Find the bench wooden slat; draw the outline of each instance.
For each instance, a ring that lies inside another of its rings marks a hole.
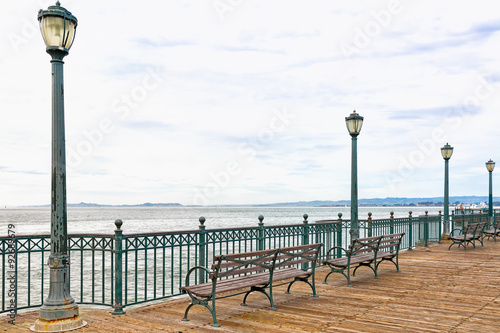
[[[400,243],[398,242],[394,242],[389,244],[383,245],[381,245],[378,250],[379,250],[380,253],[380,251],[388,248],[392,248],[398,245]]]
[[[263,285],[269,282],[269,271],[264,273],[254,274],[250,275],[242,276],[229,279],[221,279],[217,281],[216,288],[216,294],[224,293],[242,289],[248,288],[255,285]],[[205,297],[210,297],[212,292],[213,285],[211,281],[206,283],[186,287],[182,287],[181,290],[192,293],[198,296]]]
[[[256,260],[250,261],[229,261],[225,262],[219,261],[211,265],[212,269],[212,270],[221,269],[228,269],[240,267],[243,267],[250,264],[250,265],[254,266],[258,265],[259,266],[267,266],[271,265],[274,260],[274,256],[266,256],[264,257],[254,259]]]
[[[310,276],[311,274],[310,272],[304,271],[300,269],[294,268],[289,268],[287,269],[279,269],[274,271],[273,274],[273,280],[276,279],[276,281],[289,279],[302,276]]]
[[[298,254],[290,253],[292,252],[282,253],[278,254],[277,259],[278,260],[294,257],[295,257],[298,255],[302,257],[306,257],[308,256],[315,255],[319,252],[316,250],[309,250],[311,251],[303,252]]]
[[[235,270],[227,271],[219,271],[218,273],[218,277],[220,278],[229,277],[227,276],[247,275],[253,273],[257,273],[262,272],[268,270],[266,271],[270,270],[267,268],[256,266],[258,267],[253,266],[253,267],[244,268]],[[214,276],[210,277],[213,278],[213,277]]]
[[[233,254],[223,255],[219,255],[214,257],[214,261],[217,261],[222,259],[220,258],[225,258],[222,260],[229,260],[248,257],[250,258],[253,257],[257,257],[272,254],[277,249],[269,249],[271,250],[266,250],[250,252],[239,253]]]
[[[367,253],[363,254],[359,254],[354,256],[351,256],[350,260],[350,264],[354,264],[365,263],[371,262],[375,260],[374,254],[372,253]],[[337,267],[347,267],[349,261],[349,257],[343,257],[339,258],[331,259],[323,261],[323,263],[331,265]]]
[[[312,260],[304,259],[295,259],[297,260],[293,260],[285,262],[280,263],[275,266],[277,268],[285,266],[296,265],[303,263],[306,263],[311,261]]]
[[[320,243],[312,243],[314,244],[301,245],[289,247],[285,247],[280,249],[281,252],[292,252],[299,251],[305,249],[317,249],[323,245]]]

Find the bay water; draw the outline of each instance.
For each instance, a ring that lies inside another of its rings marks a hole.
[[[68,234],[112,234],[115,228],[114,221],[119,218],[124,222],[122,228],[124,234],[194,230],[198,230],[199,222],[199,217],[204,216],[206,220],[205,225],[207,229],[245,227],[258,226],[258,215],[264,215],[264,225],[275,225],[298,224],[303,223],[303,214],[308,214],[310,223],[320,220],[333,219],[338,219],[338,213],[342,213],[342,219],[350,219],[350,207],[264,207],[226,207],[68,207]],[[50,234],[50,207],[20,207],[16,208],[0,208],[0,236],[7,236],[9,223],[15,227],[15,235]],[[384,219],[390,217],[390,212],[394,211],[394,217],[407,217],[410,210],[414,217],[424,215],[427,210],[431,216],[437,214],[443,207],[388,207],[384,206],[370,207],[359,207],[359,220],[368,219],[368,212],[372,213],[372,219]]]

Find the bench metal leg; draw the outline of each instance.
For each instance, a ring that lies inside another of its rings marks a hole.
[[[351,276],[350,271],[350,266],[348,266],[347,270],[348,270],[347,274],[348,286],[351,287],[352,287],[351,281],[350,278],[350,274]],[[344,276],[345,276],[345,275],[343,272]]]
[[[272,296],[272,288],[269,288],[269,295],[265,290],[265,288],[260,287],[252,286],[250,290],[245,294],[243,301],[242,306],[247,306],[246,301],[247,298],[249,294],[255,291],[263,293],[267,297],[269,301],[271,306],[270,309],[273,310],[277,310],[274,306],[274,304]]]
[[[358,268],[362,266],[365,266],[371,268],[374,273],[376,279],[378,279],[377,271],[376,267],[378,266],[375,266],[375,268],[373,268],[371,263],[360,263],[354,270],[352,276],[355,276],[355,273]]]
[[[183,317],[182,321],[189,321],[188,316],[189,311],[194,304],[190,303],[185,312],[184,319]]]
[[[333,273],[339,273],[343,275],[344,275],[348,282],[348,286],[350,286],[352,287],[350,280],[350,277],[344,273],[344,270],[346,269],[336,269],[330,266],[331,272],[328,273],[325,278],[323,284],[327,284],[327,280],[329,276]],[[348,273],[349,275],[349,270]]]
[[[389,261],[393,263],[396,267],[397,268],[397,272],[400,272],[399,267],[398,261],[397,257],[395,262],[393,259],[395,258],[382,258],[381,261],[378,262],[376,266],[376,267],[378,271],[378,267],[385,259],[385,261]]]
[[[466,245],[465,247],[464,242],[460,241],[461,242],[452,242],[454,243],[450,244],[449,249],[450,250],[453,245],[458,244],[458,248],[461,246],[463,246],[466,251]]]
[[[189,321],[188,316],[188,314],[191,308],[195,305],[201,305],[208,309],[211,313],[213,318],[213,322],[214,322],[212,326],[216,327],[220,327],[220,326],[217,322],[215,307],[215,298],[212,299],[212,307],[209,306],[208,303],[209,300],[197,299],[190,295],[192,300],[191,305],[190,303],[185,312],[184,319],[183,317],[182,321]]]
[[[313,297],[318,297],[316,293],[316,291],[314,283],[314,278],[313,280],[313,284],[310,283],[308,279],[308,277],[295,277],[294,281],[293,281],[289,284],[287,289],[286,294],[290,294],[290,289],[293,284],[298,281],[301,281],[307,283],[311,288],[313,292]]]

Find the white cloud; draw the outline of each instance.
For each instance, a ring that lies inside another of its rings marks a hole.
[[[65,65],[66,134],[68,155],[68,201],[113,203],[176,202],[191,204],[206,189],[207,204],[258,203],[307,200],[349,199],[350,193],[350,139],[343,120],[355,108],[366,120],[358,140],[360,198],[395,196],[442,196],[443,163],[439,148],[448,141],[456,148],[451,161],[451,195],[479,195],[487,193],[487,174],[483,162],[496,158],[500,79],[496,48],[500,36],[499,13],[493,10],[495,2],[470,3],[391,0],[366,2],[300,1],[219,1],[233,6],[222,14],[213,7],[217,1],[105,1],[66,1],[61,3],[79,19],[76,39]],[[36,21],[37,10],[52,4],[50,0],[4,3],[0,19],[0,70],[2,74],[0,104],[5,119],[0,124],[0,187],[0,205],[44,204],[50,201],[50,57],[46,54]],[[294,118],[277,124],[276,111],[285,110]],[[354,47],[354,53],[346,56],[343,45]]]

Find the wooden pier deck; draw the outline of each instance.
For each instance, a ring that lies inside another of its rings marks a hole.
[[[284,332],[463,332],[500,332],[500,243],[488,240],[483,247],[469,248],[465,251],[454,246],[449,252],[447,242],[400,253],[400,273],[395,272],[395,267],[390,263],[380,264],[379,279],[374,279],[371,270],[361,267],[352,281],[354,287],[348,287],[345,278],[339,274],[331,275],[328,286],[321,283],[329,269],[320,267],[316,278],[318,298],[310,297],[310,289],[306,284],[296,283],[292,288],[292,294],[285,295],[285,285],[274,289],[276,311],[269,310],[267,299],[259,293],[249,296],[248,307],[241,306],[242,295],[220,300],[217,304],[218,319],[222,327],[216,328],[211,326],[211,316],[208,310],[198,305],[191,310],[189,322],[180,321],[189,302],[187,297],[127,310],[126,316],[112,316],[109,310],[81,308],[81,316],[89,323],[86,327],[75,332]],[[17,317],[15,326],[8,324],[6,317],[0,317],[0,332],[29,332],[29,328],[37,318],[38,311],[24,312]]]

